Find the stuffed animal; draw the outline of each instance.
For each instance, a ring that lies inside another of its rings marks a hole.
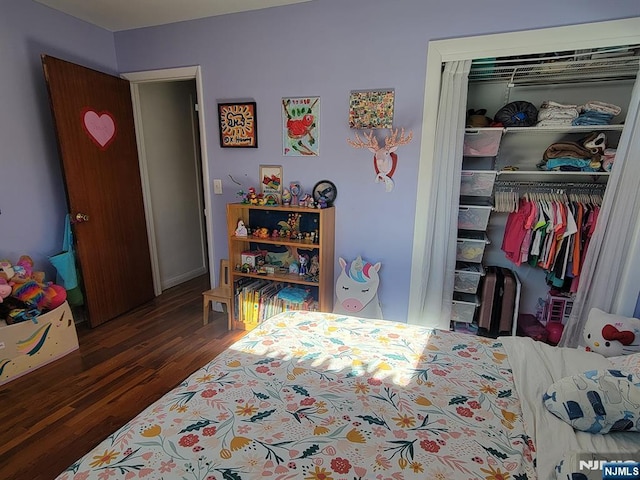
[[[34,263],[31,257],[27,255],[22,255],[16,264],[12,266],[9,262],[3,260],[3,271],[7,266],[13,273],[13,275],[6,279],[10,282],[18,284],[24,283],[30,280],[35,280],[36,282],[43,283],[45,275],[43,271],[34,271],[33,267]]]
[[[12,287],[10,286],[5,278],[0,277],[0,303],[3,303],[4,299],[5,298],[6,298],[10,295],[12,291]]]
[[[41,283],[31,280],[25,282],[14,284],[12,288],[12,296],[30,305],[34,306],[39,310],[51,310],[63,304],[66,299],[66,290],[61,286],[51,282]]]
[[[53,309],[61,305],[66,299],[66,290],[62,286],[49,282],[45,282],[45,276],[44,272],[33,270],[34,263],[31,257],[24,255],[19,258],[18,262],[14,265],[5,260],[0,261],[0,277],[10,289],[10,296],[40,310],[48,310]],[[0,297],[2,294],[3,289],[0,285]]]
[[[0,260],[0,278],[4,278],[7,282],[15,275],[15,272],[11,264],[8,260]]]
[[[612,314],[608,314],[601,310],[593,307],[590,311],[583,333],[583,338],[585,342],[587,351],[591,351],[596,352],[606,357],[618,356],[638,352],[640,352],[640,319]]]

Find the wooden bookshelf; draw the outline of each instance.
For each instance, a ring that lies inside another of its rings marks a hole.
[[[230,271],[236,297],[233,308],[234,329],[248,330],[254,328],[258,323],[255,317],[249,319],[243,316],[242,309],[236,307],[241,287],[252,279],[264,281],[263,285],[278,282],[288,286],[304,288],[310,291],[319,311],[331,312],[333,308],[334,292],[335,211],[335,207],[320,209],[292,206],[262,206],[238,203],[227,204],[227,224]],[[319,272],[316,281],[294,273],[283,272],[278,269],[272,274],[264,274],[253,272],[242,272],[239,268],[242,264],[242,252],[256,250],[267,250],[269,259],[275,259],[276,266],[287,267],[289,262],[297,259],[298,253],[306,253],[310,257],[314,255],[318,256]],[[317,232],[317,237],[314,241],[283,237],[260,238],[251,234],[245,237],[234,235],[239,220],[242,220],[252,233],[256,228],[265,228],[270,232],[282,230],[282,222],[288,221],[290,213],[299,215],[300,232]]]

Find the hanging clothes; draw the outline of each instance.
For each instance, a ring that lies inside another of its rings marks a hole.
[[[531,193],[518,200],[516,209],[510,212],[507,219],[502,244],[502,249],[508,259],[517,266],[525,264],[545,270],[548,283],[558,289],[570,284],[570,291],[576,290],[583,261],[589,241],[595,229],[599,207],[592,197],[588,202],[579,196],[568,196],[564,193]]]

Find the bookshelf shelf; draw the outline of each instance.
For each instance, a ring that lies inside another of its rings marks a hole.
[[[282,289],[295,292],[306,291],[312,299],[301,304],[299,308],[312,308],[325,312],[331,312],[333,308],[334,290],[335,207],[322,209],[276,206],[261,206],[238,203],[227,204],[227,225],[230,271],[234,293],[233,317],[235,329],[249,330],[255,327],[259,322],[283,309],[297,308],[294,303],[280,300],[276,302],[273,297]],[[240,271],[243,251],[267,250],[267,260],[273,260],[277,266],[287,267],[290,262],[297,259],[299,253],[318,257],[319,273],[316,281],[295,273],[276,272],[269,274]],[[314,241],[277,237],[262,238],[251,234],[245,237],[236,236],[235,232],[239,219],[252,231],[261,228],[266,228],[268,232],[284,230],[290,218],[295,218],[301,233],[313,232],[317,235]]]
[[[234,272],[234,276],[238,278],[242,277],[251,278],[262,279],[270,281],[296,284],[312,286],[318,286],[320,282],[308,281],[302,277],[297,274],[259,274],[239,272]]]

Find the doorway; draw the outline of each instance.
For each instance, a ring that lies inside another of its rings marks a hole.
[[[213,256],[212,229],[208,213],[211,200],[208,184],[209,175],[206,154],[205,136],[199,133],[205,131],[202,111],[198,106],[202,97],[199,66],[182,68],[122,74],[130,83],[136,128],[147,223],[153,272],[154,288],[156,295],[167,289],[208,272],[211,285],[216,272],[210,267]]]

